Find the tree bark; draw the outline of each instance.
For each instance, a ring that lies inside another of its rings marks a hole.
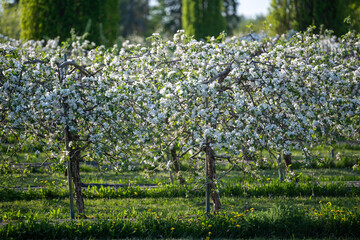
[[[78,210],[78,215],[83,218],[85,217],[85,209],[81,186],[80,171],[80,165],[81,151],[79,146],[72,146],[70,150],[71,171],[73,184],[74,184],[74,196],[76,201],[76,205]]]
[[[281,182],[284,180],[284,174],[281,164],[281,152],[279,152],[278,158],[277,160],[278,164],[278,168],[279,178]]]
[[[215,215],[221,208],[221,203],[220,198],[217,187],[215,182],[216,178],[216,164],[215,153],[211,147],[206,145],[205,149],[206,155],[206,160],[208,177],[207,181],[209,182],[210,190],[210,196],[213,203],[213,211]]]
[[[286,170],[291,172],[293,171],[292,167],[291,154],[287,154],[283,153],[284,160],[285,164]]]
[[[179,162],[178,159],[178,155],[177,157],[175,146],[172,150],[171,148],[171,154],[174,170],[178,179],[178,182],[181,184],[185,184],[186,182],[181,175],[180,170]]]

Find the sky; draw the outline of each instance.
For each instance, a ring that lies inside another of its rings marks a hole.
[[[271,0],[239,0],[240,4],[240,5],[238,8],[238,13],[239,15],[243,15],[248,18],[254,18],[258,15],[265,15],[268,13],[268,9],[270,6],[270,4]]]

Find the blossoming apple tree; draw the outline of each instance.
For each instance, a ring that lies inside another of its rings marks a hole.
[[[88,50],[88,42],[74,41],[71,47],[66,45],[60,46],[56,40],[44,44],[44,42],[28,42],[14,46],[2,45],[1,67],[3,76],[1,80],[1,107],[6,116],[2,120],[1,130],[6,134],[11,131],[16,131],[21,135],[27,135],[34,136],[45,142],[45,151],[52,151],[54,157],[67,157],[71,166],[67,169],[74,184],[75,197],[79,215],[85,215],[85,209],[82,196],[79,163],[82,158],[106,158],[110,159],[125,158],[129,151],[123,151],[133,139],[131,114],[132,110],[130,104],[126,101],[127,89],[123,87],[121,82],[113,81],[102,62],[105,52],[103,48]]]

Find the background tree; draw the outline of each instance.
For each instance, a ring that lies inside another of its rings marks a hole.
[[[152,27],[155,32],[167,33],[174,34],[177,30],[182,29],[182,0],[158,0],[158,4],[154,6],[151,10],[151,20],[153,25]]]
[[[223,16],[222,13],[224,6],[222,0],[198,0],[200,1],[183,0],[182,20],[183,28],[187,34],[193,36],[197,39],[203,39],[208,36],[216,36],[226,29],[226,20]]]
[[[351,19],[350,23],[350,27],[351,29],[355,29],[356,31],[360,31],[360,1],[353,1],[353,2],[349,4],[349,9]]]
[[[158,4],[154,6],[151,10],[151,15],[153,27],[153,32],[157,32],[174,34],[178,30],[183,28],[182,21],[182,9],[183,7],[182,0],[158,0]],[[233,30],[237,28],[237,24],[240,22],[240,18],[237,14],[237,9],[239,4],[238,0],[223,0],[224,7],[223,10],[225,15],[226,21],[226,32],[229,34],[233,34]]]
[[[17,39],[19,39],[20,35],[19,20],[19,10],[18,5],[16,2],[12,4],[9,3],[4,0],[0,0],[0,6],[1,4],[0,11],[0,33],[12,38]]]
[[[314,25],[318,27],[322,26],[326,29],[331,29],[339,36],[344,34],[348,31],[350,27],[355,30],[359,30],[360,26],[359,22],[353,21],[350,25],[343,20],[349,16],[353,19],[359,19],[360,7],[360,2],[356,0],[331,0],[327,1],[313,0],[272,0],[270,8],[270,12],[268,16],[268,20],[272,25],[274,32],[280,34],[284,33],[291,29],[299,31],[305,31],[310,25]]]
[[[271,2],[269,15],[268,16],[268,21],[272,24],[272,28],[275,33],[281,34],[286,32],[291,29],[295,29],[293,25],[294,23],[293,19],[295,18],[293,9],[294,7],[294,0],[272,0]]]
[[[239,1],[237,0],[223,0],[225,10],[226,24],[226,32],[231,35],[233,34],[234,29],[236,29],[241,19],[240,16],[237,15],[237,9],[239,5]]]
[[[118,0],[110,0],[102,1],[98,0],[90,1],[60,0],[52,0],[48,1],[42,0],[21,0],[20,5],[21,39],[33,39],[54,38],[60,36],[61,41],[71,36],[69,31],[73,28],[78,34],[82,34],[86,32],[89,34],[88,39],[99,44],[109,44],[113,42],[117,36],[118,10]]]
[[[120,0],[119,8],[120,16],[120,27],[119,32],[121,36],[125,37],[131,35],[138,35],[142,36],[146,35],[148,28],[148,23],[147,25],[149,14],[149,0]]]

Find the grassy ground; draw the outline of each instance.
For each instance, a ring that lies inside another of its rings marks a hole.
[[[360,181],[360,170],[354,171],[350,168],[355,164],[360,162],[360,146],[347,144],[337,144],[333,146],[334,152],[338,157],[334,159],[331,158],[331,151],[332,147],[327,145],[323,146],[317,146],[310,149],[313,154],[318,157],[307,165],[303,162],[301,152],[297,151],[293,151],[293,166],[298,177],[303,180],[328,181]],[[81,171],[82,182],[87,183],[103,183],[112,184],[117,183],[121,184],[136,183],[170,183],[169,172],[135,171],[137,172],[123,172],[107,171],[105,167],[100,172],[98,167],[82,164]],[[10,171],[11,167],[0,162],[0,172],[4,170],[0,176],[0,185],[8,187],[23,187],[31,185],[41,185],[46,181],[66,184],[66,178],[63,174],[64,170],[64,165],[56,165],[47,169],[27,169]],[[256,174],[260,177],[273,179],[278,177],[277,163],[270,161],[264,165],[261,160],[250,163],[251,172]],[[17,154],[17,159],[13,159],[11,163],[43,163],[47,156],[46,153],[41,153],[36,156],[33,152],[38,148],[25,145],[23,150],[20,150]],[[239,181],[240,179],[250,182],[257,181],[248,174],[245,175],[241,172],[234,171],[224,178],[225,182]],[[222,175],[230,166],[219,162],[218,167],[218,176]],[[193,181],[192,177],[187,172],[186,162],[182,162],[183,175],[187,178],[188,181]],[[7,159],[5,152],[0,155],[0,161]],[[269,159],[268,154],[264,151],[262,156]],[[55,160],[49,160],[45,163],[50,163]],[[5,151],[4,145],[1,149]]]
[[[88,168],[86,172],[81,172],[82,183],[115,184],[134,184],[139,183],[160,184],[170,184],[171,182],[168,171],[155,172],[150,175],[142,171],[126,172],[118,173],[120,172],[112,171],[100,172],[94,169],[90,172]],[[16,173],[4,175],[0,175],[0,186],[13,187],[41,186],[45,186],[50,183],[60,184],[66,186],[67,180],[63,173],[50,173],[45,171],[41,172]],[[349,168],[333,169],[328,169],[295,169],[294,171],[300,180],[309,181],[360,181],[360,172]],[[219,181],[225,184],[230,184],[236,182],[243,181],[244,173],[240,171],[233,171]],[[278,170],[274,169],[271,170],[255,170],[252,172],[256,174],[261,178],[278,179]],[[245,173],[245,180],[248,182],[256,182],[256,179]],[[188,181],[193,182],[196,180],[184,171],[183,174]],[[218,171],[218,175],[222,175],[223,171]]]
[[[173,217],[181,217],[200,216],[204,215],[205,207],[204,197],[182,198],[167,198],[144,198],[138,199],[134,198],[114,199],[85,199],[86,211],[88,217],[93,218],[104,218],[115,219],[131,213],[134,217],[140,216],[146,212],[154,212],[158,215],[166,218]],[[294,198],[284,197],[251,197],[247,198],[231,197],[222,197],[222,211],[228,213],[234,212],[239,213],[243,213],[251,209],[255,212],[265,212],[277,206],[288,205],[311,212],[315,210],[320,210],[322,205],[331,202],[333,209],[341,209],[346,212],[353,211],[360,207],[360,196],[356,197],[298,197]],[[0,202],[0,221],[10,220],[23,219],[32,214],[36,215],[36,219],[64,219],[69,218],[69,199],[40,199],[42,200]]]
[[[75,238],[113,238],[132,237],[204,239],[245,238],[262,237],[266,239],[273,238],[303,239],[328,237],[349,239],[358,237],[360,224],[359,220],[360,214],[359,209],[360,197],[317,197],[305,198],[301,197],[291,198],[284,197],[264,198],[246,198],[222,197],[223,208],[216,217],[206,217],[204,210],[204,197],[195,197],[193,198],[150,198],[136,199],[132,198],[120,199],[107,199],[85,200],[88,220],[78,220],[71,222],[66,220],[69,216],[68,200],[64,199],[0,202],[1,213],[0,217],[0,237],[19,239],[25,236],[33,238]]]
[[[82,165],[81,177],[83,183],[128,184],[144,183],[159,184],[160,187],[147,194],[145,189],[131,188],[116,192],[105,189],[86,194],[85,203],[88,220],[66,221],[69,217],[69,205],[66,190],[67,180],[63,173],[55,169],[27,170],[15,171],[0,175],[0,190],[5,188],[35,186],[44,186],[50,189],[50,193],[40,190],[30,192],[23,198],[13,193],[16,200],[10,201],[5,198],[0,202],[0,239],[43,238],[70,239],[81,238],[173,238],[200,239],[251,238],[259,239],[280,238],[296,239],[325,238],[336,238],[357,239],[360,235],[360,193],[340,184],[345,181],[360,181],[360,171],[351,169],[346,161],[358,159],[360,150],[356,147],[346,147],[342,152],[343,160],[339,159],[336,166],[348,166],[344,168],[333,168],[336,164],[327,167],[307,168],[301,166],[294,169],[298,182],[280,184],[277,180],[279,171],[271,166],[263,169],[252,166],[251,172],[258,177],[235,170],[219,181],[222,206],[221,213],[215,217],[207,217],[204,212],[205,202],[201,192],[196,194],[183,191],[179,194],[176,186],[165,188],[170,182],[169,171],[148,171],[116,172],[112,170],[99,171],[97,167]],[[191,176],[189,172],[182,171],[191,188],[195,182],[203,181]],[[323,188],[314,182],[339,182],[339,186],[327,187]],[[329,153],[330,147],[316,147],[320,157]],[[227,167],[221,164],[218,169],[218,175],[222,175]],[[244,186],[249,186],[244,193]],[[315,192],[311,189],[317,187]],[[302,190],[304,194],[297,193]]]
[[[314,196],[297,194],[290,183],[283,183],[284,192],[272,195],[266,192],[267,188],[277,190],[277,170],[257,170],[260,180],[246,176],[245,181],[254,186],[252,192],[261,197],[252,197],[251,191],[245,195],[240,191],[237,196],[229,187],[240,182],[243,173],[235,171],[219,182],[222,205],[221,214],[214,218],[207,218],[204,213],[205,201],[202,194],[189,195],[182,197],[167,197],[165,185],[170,182],[168,172],[156,172],[151,175],[140,172],[117,173],[113,171],[101,172],[88,169],[82,173],[85,180],[100,183],[161,183],[159,189],[154,189],[151,197],[146,197],[140,188],[124,190],[124,194],[119,197],[112,195],[111,191],[104,189],[104,197],[99,193],[85,199],[86,213],[91,222],[83,222],[79,220],[74,224],[63,219],[69,219],[69,205],[66,193],[57,198],[57,194],[50,196],[45,193],[39,198],[30,196],[29,200],[1,201],[0,207],[0,236],[8,238],[21,235],[16,235],[20,230],[29,234],[34,238],[50,238],[34,229],[42,229],[51,232],[57,238],[62,238],[71,232],[79,232],[70,238],[95,237],[104,234],[104,236],[120,238],[125,236],[140,237],[148,236],[158,238],[158,232],[166,231],[165,237],[207,238],[261,237],[302,238],[331,236],[335,238],[342,237],[350,239],[358,234],[357,229],[360,225],[359,220],[360,194],[349,192],[341,195],[337,195],[337,187],[328,191],[332,195],[328,195],[320,189]],[[312,185],[306,181],[315,179],[326,181],[330,180],[339,181],[359,179],[359,173],[350,169],[298,169],[297,174],[303,173],[299,178],[306,188]],[[8,184],[31,183],[47,186],[55,193],[58,186],[66,185],[66,179],[62,174],[34,173],[28,173],[21,175],[17,175],[18,180],[11,182],[15,177],[1,176]],[[317,235],[306,235],[306,229],[314,227],[312,234]],[[342,233],[343,225],[350,226],[347,233]],[[288,223],[289,219],[299,222],[299,226]],[[233,229],[233,232],[222,233],[220,229]],[[176,189],[169,188],[169,195],[176,193]],[[131,219],[130,226],[126,225],[126,219]],[[280,232],[272,232],[272,229],[281,229]],[[121,231],[115,230],[115,226],[120,227]],[[88,229],[97,229],[95,233]],[[179,231],[171,230],[173,228],[180,229]],[[262,225],[265,230],[259,230]],[[39,195],[40,190],[34,195]],[[107,229],[107,233],[102,232]],[[256,190],[257,186],[261,189]]]

